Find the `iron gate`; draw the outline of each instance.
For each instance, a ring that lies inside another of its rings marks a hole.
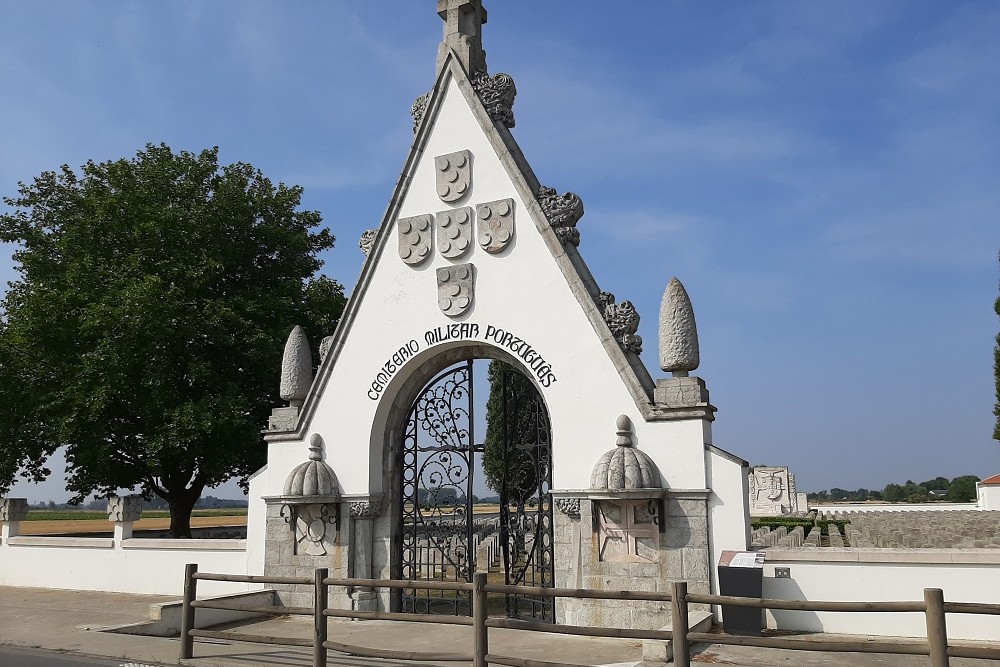
[[[474,363],[470,360],[443,372],[428,383],[412,406],[401,453],[401,577],[412,580],[470,581],[476,569],[491,572],[490,579],[514,585],[554,586],[551,484],[551,438],[547,410],[532,382],[514,367],[499,361],[490,362],[486,430],[484,440],[477,443],[474,384]],[[406,612],[421,613],[472,614],[469,594],[413,589],[400,593],[400,608]],[[552,598],[505,596],[502,604],[508,616],[554,621]],[[474,511],[473,488],[478,476],[499,496],[499,509]]]

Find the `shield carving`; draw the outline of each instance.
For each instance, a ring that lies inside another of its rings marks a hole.
[[[400,258],[407,264],[412,266],[419,265],[431,254],[433,223],[433,216],[428,214],[399,219],[397,223],[398,233],[398,249]]]
[[[500,253],[508,246],[514,234],[514,203],[512,199],[504,199],[478,205],[478,241],[482,248],[492,254]]]
[[[438,299],[438,304],[443,313],[451,317],[457,317],[466,312],[472,304],[474,297],[475,268],[472,263],[465,264],[437,269]]]
[[[473,210],[468,207],[436,213],[437,239],[437,246],[442,256],[449,259],[456,259],[465,254],[471,245],[472,236]]]
[[[435,157],[437,193],[441,200],[448,203],[456,202],[466,195],[471,187],[471,162],[472,154],[468,149],[453,153]]]

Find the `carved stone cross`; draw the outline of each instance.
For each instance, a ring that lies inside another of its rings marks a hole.
[[[487,22],[487,13],[481,0],[437,0],[438,15],[445,21],[444,36],[438,55],[438,68],[442,67],[448,48],[455,51],[466,70],[471,75],[479,71],[486,72],[485,52],[482,47],[482,25]]]

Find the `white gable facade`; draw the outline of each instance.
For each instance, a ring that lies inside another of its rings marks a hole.
[[[702,381],[682,374],[656,383],[606,319],[599,288],[569,234],[558,235],[538,198],[540,187],[504,122],[489,112],[459,53],[443,47],[437,82],[418,123],[411,152],[350,301],[300,408],[286,408],[267,433],[268,463],[251,481],[250,569],[271,574],[304,574],[319,566],[330,567],[333,576],[400,578],[401,568],[401,449],[414,401],[432,377],[465,359],[500,359],[530,377],[547,410],[551,436],[551,481],[542,503],[551,509],[553,578],[547,586],[668,591],[672,580],[687,580],[692,593],[715,590],[714,564],[722,550],[747,548],[747,463],[711,445],[713,412]],[[669,610],[642,606],[613,608],[560,600],[553,621],[656,628],[668,623]],[[631,489],[625,478],[595,485],[595,464],[618,443],[651,461],[660,478]],[[334,472],[335,485],[310,498],[290,497],[287,484],[311,454]],[[358,588],[343,602],[359,608],[392,610],[397,604],[390,595]],[[644,509],[646,524],[630,542],[624,514]],[[286,605],[312,604],[291,587],[284,593]],[[318,543],[295,537],[298,529],[324,533]],[[627,545],[614,559],[604,549],[609,539]]]

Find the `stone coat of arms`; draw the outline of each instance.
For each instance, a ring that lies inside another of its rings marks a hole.
[[[482,248],[492,254],[500,253],[508,246],[514,236],[514,203],[512,199],[505,199],[496,201],[479,204],[477,209],[478,217],[478,241]]]
[[[437,195],[446,203],[456,202],[466,195],[471,187],[472,174],[471,165],[471,151],[464,150],[453,153],[435,157]]]
[[[467,207],[436,213],[437,237],[437,246],[442,256],[448,259],[456,259],[464,255],[471,246],[472,239],[473,209]]]
[[[399,255],[403,262],[412,266],[418,265],[430,256],[432,247],[433,225],[434,219],[432,215],[420,215],[412,217],[399,219],[397,223],[399,246]]]
[[[472,263],[437,269],[438,299],[438,305],[443,313],[451,317],[458,317],[467,311],[473,302],[474,296],[475,268]]]

